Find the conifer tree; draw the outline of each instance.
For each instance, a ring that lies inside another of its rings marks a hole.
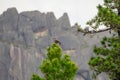
[[[113,80],[120,80],[120,0],[104,0],[104,4],[102,5],[98,5],[98,14],[91,20],[86,23],[91,26],[91,27],[95,29],[99,28],[99,26],[104,26],[102,25],[106,26],[107,30],[111,29],[111,30],[115,31],[118,35],[116,36],[108,37],[104,37],[101,42],[102,45],[98,47],[99,46],[95,46],[93,52],[94,50],[95,56],[92,57],[89,62],[90,67],[93,71],[93,75],[96,76],[102,72],[104,72],[109,75],[110,79]]]
[[[104,37],[101,42],[102,46],[100,47],[95,46],[93,52],[94,50],[95,56],[90,59],[89,64],[91,68],[93,71],[93,75],[94,77],[101,73],[102,72],[104,72],[108,74],[111,80],[120,80],[120,38],[118,37],[110,38]]]
[[[62,54],[62,50],[59,45],[54,43],[55,44],[53,44],[49,47],[47,49],[47,56],[43,61],[39,68],[40,68],[40,69],[44,76],[43,77],[39,77],[39,75],[35,74],[32,75],[31,80],[73,80],[75,76],[78,69],[77,65],[71,60],[69,55],[65,54],[65,55]]]

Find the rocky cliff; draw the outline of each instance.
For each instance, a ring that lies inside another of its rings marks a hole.
[[[16,9],[17,8],[10,8],[3,12],[4,13],[0,15],[0,80],[30,80],[31,74],[36,73],[41,74],[38,68],[42,61],[46,55],[46,47],[50,45],[53,41],[54,37],[55,38],[60,41],[62,49],[63,49],[65,53],[70,54],[72,59],[76,62],[80,69],[77,74],[76,79],[77,80],[89,80],[90,78],[90,70],[88,64],[87,64],[90,58],[93,54],[92,49],[93,51],[93,45],[97,44],[97,45],[101,44],[99,42],[103,36],[109,36],[111,35],[107,32],[103,32],[98,34],[93,35],[89,35],[83,36],[83,33],[79,32],[78,33],[76,27],[71,27],[68,15],[65,13],[58,19],[56,19],[56,18],[52,12],[44,13],[42,13],[38,11],[29,11],[18,13]],[[100,76],[100,78],[106,77],[104,76]],[[106,78],[102,79],[103,80]]]

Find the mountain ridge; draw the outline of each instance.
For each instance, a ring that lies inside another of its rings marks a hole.
[[[94,36],[89,34],[85,36],[84,37],[82,32],[77,32],[77,30],[75,27],[71,27],[70,21],[67,13],[64,13],[60,18],[56,19],[53,12],[49,12],[45,14],[38,11],[27,11],[19,13],[18,12],[16,8],[10,8],[3,12],[4,13],[0,15],[0,80],[30,80],[30,78],[33,73],[37,73],[41,75],[38,68],[42,61],[46,55],[46,48],[54,42],[54,38],[61,42],[61,46],[64,52],[70,55],[72,59],[76,62],[80,69],[75,79],[76,80],[85,80],[85,78],[89,80],[90,78],[90,71],[88,64],[87,64],[91,56],[93,56],[93,47],[95,44],[100,45],[100,40],[105,36],[111,36],[108,31],[107,31],[100,33],[96,33]],[[99,77],[104,79],[101,80],[105,80],[104,75],[103,75]],[[83,75],[84,72],[85,72],[89,75]],[[84,76],[85,77],[80,76],[82,75]]]

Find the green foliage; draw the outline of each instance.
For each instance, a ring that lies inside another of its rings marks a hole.
[[[104,4],[102,5],[98,5],[97,9],[98,7],[98,12],[96,16],[91,20],[86,23],[91,26],[92,26],[92,28],[96,29],[101,25],[105,25],[106,27],[110,27],[115,30],[119,28],[118,27],[120,28],[120,15],[118,14],[120,11],[120,0],[104,0]]]
[[[84,32],[84,31],[81,26],[81,24],[80,26],[77,22],[76,24],[75,22],[74,27],[76,27],[78,32]]]
[[[39,75],[35,74],[33,74],[31,78],[31,80],[45,80],[41,78],[40,79]]]
[[[102,72],[106,72],[110,77],[111,80],[120,80],[120,0],[104,0],[104,4],[103,5],[99,5],[97,6],[98,12],[96,16],[91,20],[86,23],[91,26],[93,29],[97,29],[98,28],[102,25],[107,26],[105,27],[110,28],[119,34],[117,35],[119,36],[114,36],[110,38],[104,37],[101,42],[101,45],[103,46],[99,47],[95,46],[93,52],[94,50],[94,52],[96,56],[92,57],[89,62],[89,64],[94,73],[92,74],[95,76],[96,76]]]
[[[34,73],[31,79],[32,80],[73,80],[78,69],[77,65],[72,61],[71,62],[70,56],[66,54],[64,55],[62,55],[62,50],[59,45],[54,43],[54,44],[51,45],[51,46],[47,48],[47,56],[43,61],[39,68],[40,68],[41,72],[43,73],[44,77],[42,78],[35,74]]]
[[[116,79],[120,79],[120,38],[118,37],[114,37],[110,38],[104,37],[101,42],[102,42],[102,46],[100,47],[95,46],[93,52],[94,50],[94,52],[96,56],[92,57],[89,62],[89,64],[91,68],[94,72],[94,75],[97,75],[102,72],[106,72],[110,77],[112,80]]]

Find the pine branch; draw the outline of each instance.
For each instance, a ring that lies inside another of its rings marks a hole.
[[[97,31],[93,30],[89,31],[79,31],[83,33],[85,34],[83,35],[89,34],[93,34],[102,32],[107,31],[112,29],[113,28],[108,28],[106,29],[99,30]]]

